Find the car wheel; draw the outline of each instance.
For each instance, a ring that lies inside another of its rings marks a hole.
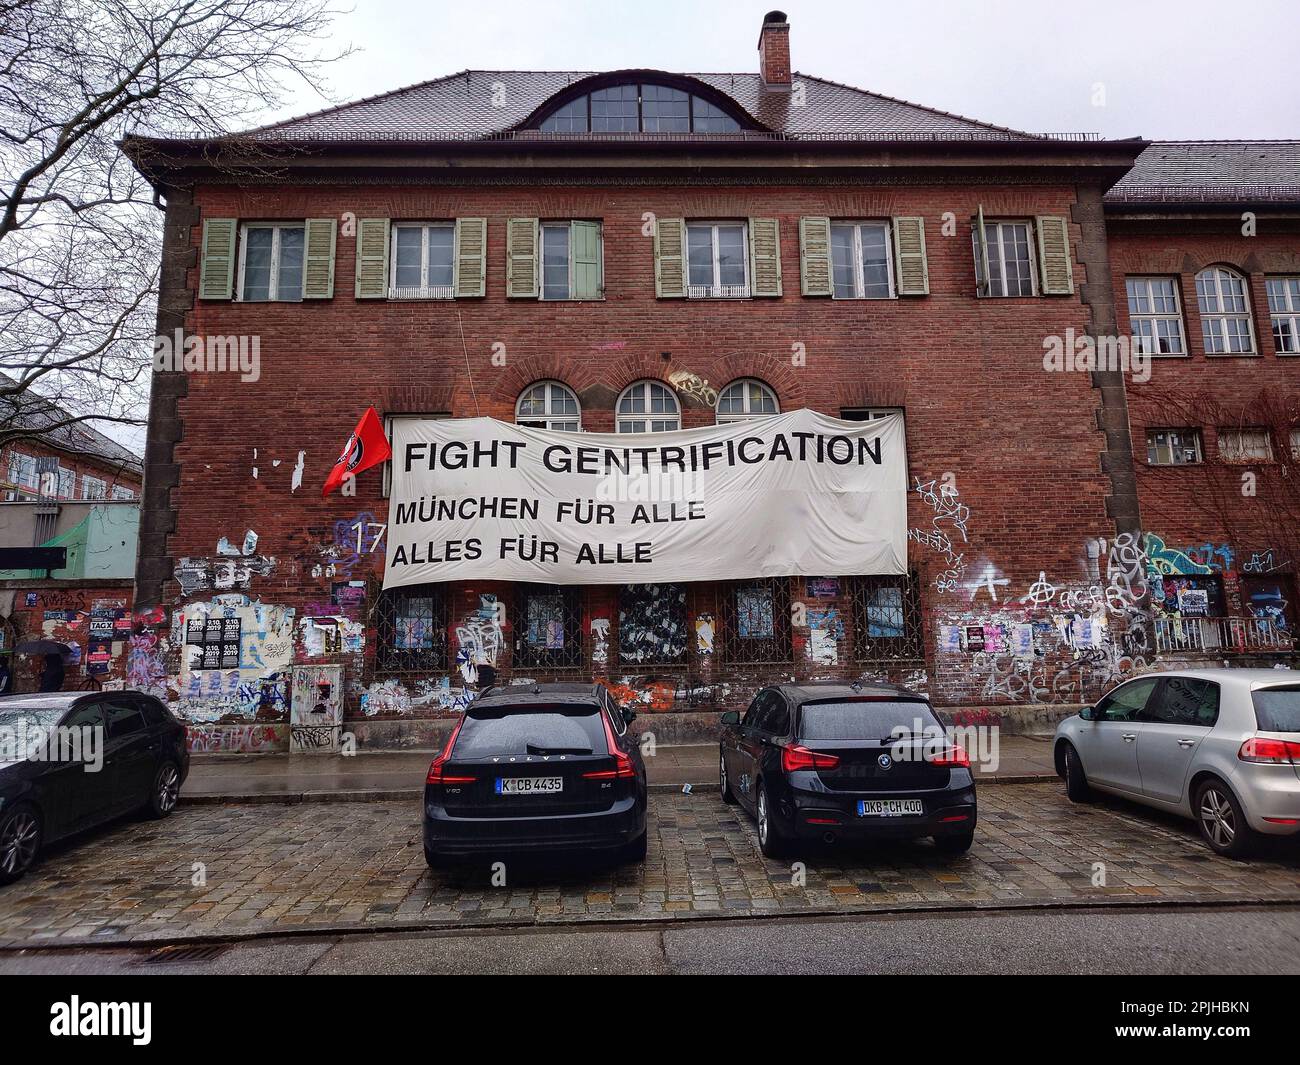
[[[1216,779],[1209,779],[1198,787],[1194,807],[1198,826],[1205,842],[1218,854],[1230,857],[1244,857],[1253,850],[1257,842],[1257,836],[1247,823],[1240,805],[1228,787]]]
[[[648,832],[643,832],[639,837],[625,846],[622,857],[625,863],[639,863],[645,861],[648,849]]]
[[[424,855],[428,868],[435,870],[440,870],[447,867],[448,863],[444,857],[425,844],[424,847]]]
[[[179,799],[181,781],[179,768],[175,762],[168,760],[161,765],[155,776],[152,788],[146,808],[147,813],[153,818],[160,819],[168,816],[174,811]]]
[[[1067,797],[1073,802],[1080,803],[1091,801],[1093,797],[1092,790],[1087,781],[1080,758],[1076,750],[1072,745],[1067,743],[1065,749],[1065,776]]]
[[[974,830],[967,832],[933,837],[936,848],[943,854],[954,856],[964,854],[973,846]]]
[[[770,806],[766,786],[759,782],[756,811],[760,849],[764,856],[770,858],[780,858],[786,854],[786,842],[774,818]]]
[[[719,780],[721,797],[723,802],[727,804],[736,804],[738,800],[731,788],[726,766],[725,758],[720,749],[719,764]]]
[[[39,851],[41,839],[41,828],[39,816],[34,808],[26,805],[18,805],[9,810],[0,820],[0,884],[8,884],[21,878],[34,862]]]

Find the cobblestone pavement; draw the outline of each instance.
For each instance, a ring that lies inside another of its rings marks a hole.
[[[649,919],[1069,903],[1300,901],[1300,848],[1283,846],[1250,863],[1220,859],[1203,847],[1189,824],[1116,801],[1073,807],[1056,784],[990,785],[980,793],[980,823],[974,848],[964,859],[943,859],[927,841],[848,852],[814,849],[802,857],[806,882],[800,882],[798,865],[761,858],[752,820],[711,793],[652,795],[650,854],[645,864],[609,868],[567,865],[564,873],[507,863],[508,886],[492,887],[487,867],[432,874],[423,864],[418,806],[408,802],[189,807],[160,822],[123,822],[53,849],[23,881],[0,889],[0,944],[7,947],[355,928]]]

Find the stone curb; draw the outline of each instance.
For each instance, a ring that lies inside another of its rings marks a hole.
[[[221,793],[190,795],[182,794],[179,801],[181,805],[223,805],[375,802],[419,800],[424,792],[422,788],[406,789],[356,789],[346,790],[256,793]],[[977,778],[976,785],[1048,783],[1059,779],[1055,773],[1003,775]],[[656,783],[647,786],[651,793],[679,793],[688,785],[684,782],[679,784]],[[689,783],[692,793],[716,791],[718,787],[717,781]]]
[[[471,933],[494,931],[572,932],[606,929],[654,930],[668,924],[711,922],[851,918],[871,916],[952,914],[1041,911],[1061,912],[1124,908],[1133,909],[1211,909],[1293,907],[1300,905],[1300,893],[1282,896],[1219,895],[1209,898],[1130,896],[1111,895],[1090,902],[1073,899],[900,904],[884,906],[701,912],[675,912],[656,917],[637,916],[588,918],[577,914],[501,920],[421,921],[400,921],[381,924],[320,925],[209,934],[146,934],[115,939],[85,937],[63,940],[0,940],[0,953],[135,949],[176,944],[230,944],[261,940],[386,935],[414,932]]]

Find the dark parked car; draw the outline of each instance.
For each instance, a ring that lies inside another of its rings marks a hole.
[[[720,748],[720,788],[724,802],[739,802],[756,816],[761,850],[770,858],[784,855],[795,841],[864,842],[880,838],[932,836],[939,849],[948,854],[963,854],[972,844],[976,821],[975,788],[967,753],[949,741],[924,696],[896,686],[837,683],[773,686],[760,691],[742,717],[736,710],[723,715]]]
[[[0,697],[0,884],[16,880],[32,865],[42,845],[102,823],[127,812],[142,810],[154,817],[164,817],[174,809],[189,766],[184,727],[158,699],[137,691],[32,694]]]
[[[424,839],[426,859],[432,867],[453,859],[566,850],[605,852],[631,861],[645,858],[647,793],[645,765],[637,742],[627,729],[635,714],[621,709],[604,685],[551,683],[487,690],[469,705],[428,772],[424,798]]]

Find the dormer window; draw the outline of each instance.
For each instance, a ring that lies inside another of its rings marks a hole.
[[[742,129],[739,121],[716,104],[680,88],[648,83],[636,83],[609,86],[578,97],[557,108],[541,121],[539,129],[544,132],[569,133],[736,133]]]

